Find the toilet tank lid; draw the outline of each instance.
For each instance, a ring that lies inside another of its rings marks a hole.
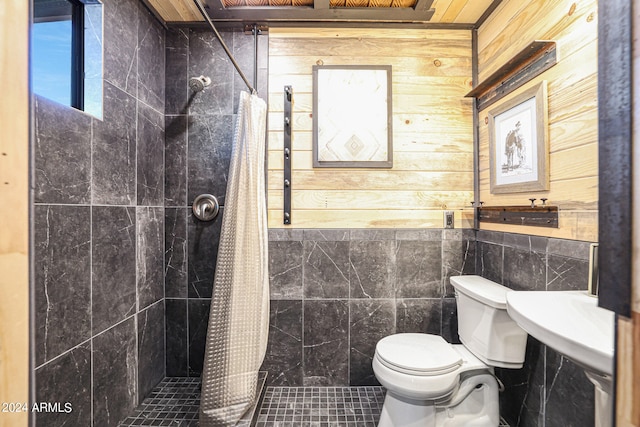
[[[450,279],[452,285],[457,291],[492,307],[500,309],[506,309],[506,293],[510,289],[497,283],[476,275],[466,275],[462,276],[452,276]]]

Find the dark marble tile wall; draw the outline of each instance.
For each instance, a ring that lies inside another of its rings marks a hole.
[[[221,223],[224,212],[225,197],[239,93],[247,88],[211,31],[203,29],[174,28],[167,31],[165,46],[166,58],[165,67],[166,83],[165,87],[164,204],[164,236],[165,242],[164,273],[166,304],[166,371],[169,376],[199,376],[202,369],[207,323],[212,292]],[[249,79],[253,78],[254,62],[254,36],[235,31],[222,33],[223,38]],[[212,194],[218,198],[221,208],[218,218],[210,222],[201,222],[192,215],[191,205],[195,197],[204,193]],[[268,34],[258,36],[258,94],[267,95]],[[188,88],[188,78],[204,75],[212,79],[212,85],[202,92],[194,93]]]
[[[475,273],[475,237],[471,230],[370,230],[354,229],[350,230],[272,229],[269,233],[269,257],[271,304],[270,337],[263,369],[269,372],[268,382],[275,385],[308,386],[377,385],[371,366],[377,340],[397,332],[419,332],[440,334],[451,342],[458,342],[454,294],[446,286],[450,275]]]
[[[520,370],[495,369],[507,390],[500,395],[501,413],[512,427],[526,426],[550,427],[561,426],[594,426],[594,394],[593,387],[584,374],[582,369],[550,348],[529,336],[524,367]],[[586,290],[588,284],[589,262],[589,242],[575,241],[496,232],[477,231],[477,274],[516,290],[556,291],[561,290]]]
[[[165,232],[164,191],[165,30],[139,0],[113,0],[104,3],[104,111],[101,119],[36,96],[34,104],[35,132],[33,151],[35,169],[33,221],[35,281],[35,373],[37,402],[71,402],[71,413],[34,413],[36,426],[116,426],[165,375],[164,236]]]

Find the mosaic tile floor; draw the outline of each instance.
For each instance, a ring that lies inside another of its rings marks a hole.
[[[236,425],[240,427],[296,427],[301,426],[326,427],[375,427],[379,418],[384,398],[384,391],[382,387],[267,387],[258,413],[248,414]],[[121,423],[120,427],[170,426],[175,427],[197,427],[200,398],[200,378],[165,378],[135,410],[133,414]],[[264,377],[261,377],[261,384],[264,384]]]
[[[286,427],[309,426],[327,427],[331,426],[350,427],[376,427],[384,399],[385,392],[382,387],[369,387],[267,387],[264,398],[257,417],[256,427]]]
[[[266,387],[259,410],[245,416],[236,426],[243,427],[376,427],[384,400],[385,392],[382,387]],[[149,426],[197,427],[200,398],[200,378],[166,378],[156,387],[131,416],[121,423],[119,427]],[[264,386],[265,376],[261,372],[260,389]],[[510,427],[502,419],[499,427]]]
[[[140,427],[162,426],[181,427],[198,427],[198,421],[201,387],[200,378],[192,378],[181,377],[177,378],[166,378],[155,387],[147,398],[135,409],[133,414],[122,422],[118,427],[129,427],[133,426]],[[238,423],[237,427],[248,427],[252,425],[252,420],[256,407],[247,413]],[[262,390],[266,377],[261,371],[258,381],[260,390]]]

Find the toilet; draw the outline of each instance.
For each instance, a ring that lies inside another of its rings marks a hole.
[[[494,367],[520,369],[524,361],[527,334],[508,315],[506,309],[506,287],[476,275],[452,276],[450,280],[456,291],[456,300],[458,315],[458,329],[461,345],[448,344],[441,336],[418,333],[401,333],[385,337],[378,342],[372,364],[376,378],[387,390],[378,427],[497,427],[499,423],[498,382],[494,374]]]

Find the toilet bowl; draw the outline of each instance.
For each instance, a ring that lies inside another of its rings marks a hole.
[[[506,313],[506,293],[508,288],[477,276],[455,276],[450,279],[455,289],[458,312],[458,328],[462,345],[451,345],[438,335],[415,333],[406,333],[387,336],[378,342],[372,364],[376,377],[387,391],[378,427],[496,427],[499,423],[498,383],[493,373],[494,366],[508,368],[521,368],[524,358],[527,335]]]

